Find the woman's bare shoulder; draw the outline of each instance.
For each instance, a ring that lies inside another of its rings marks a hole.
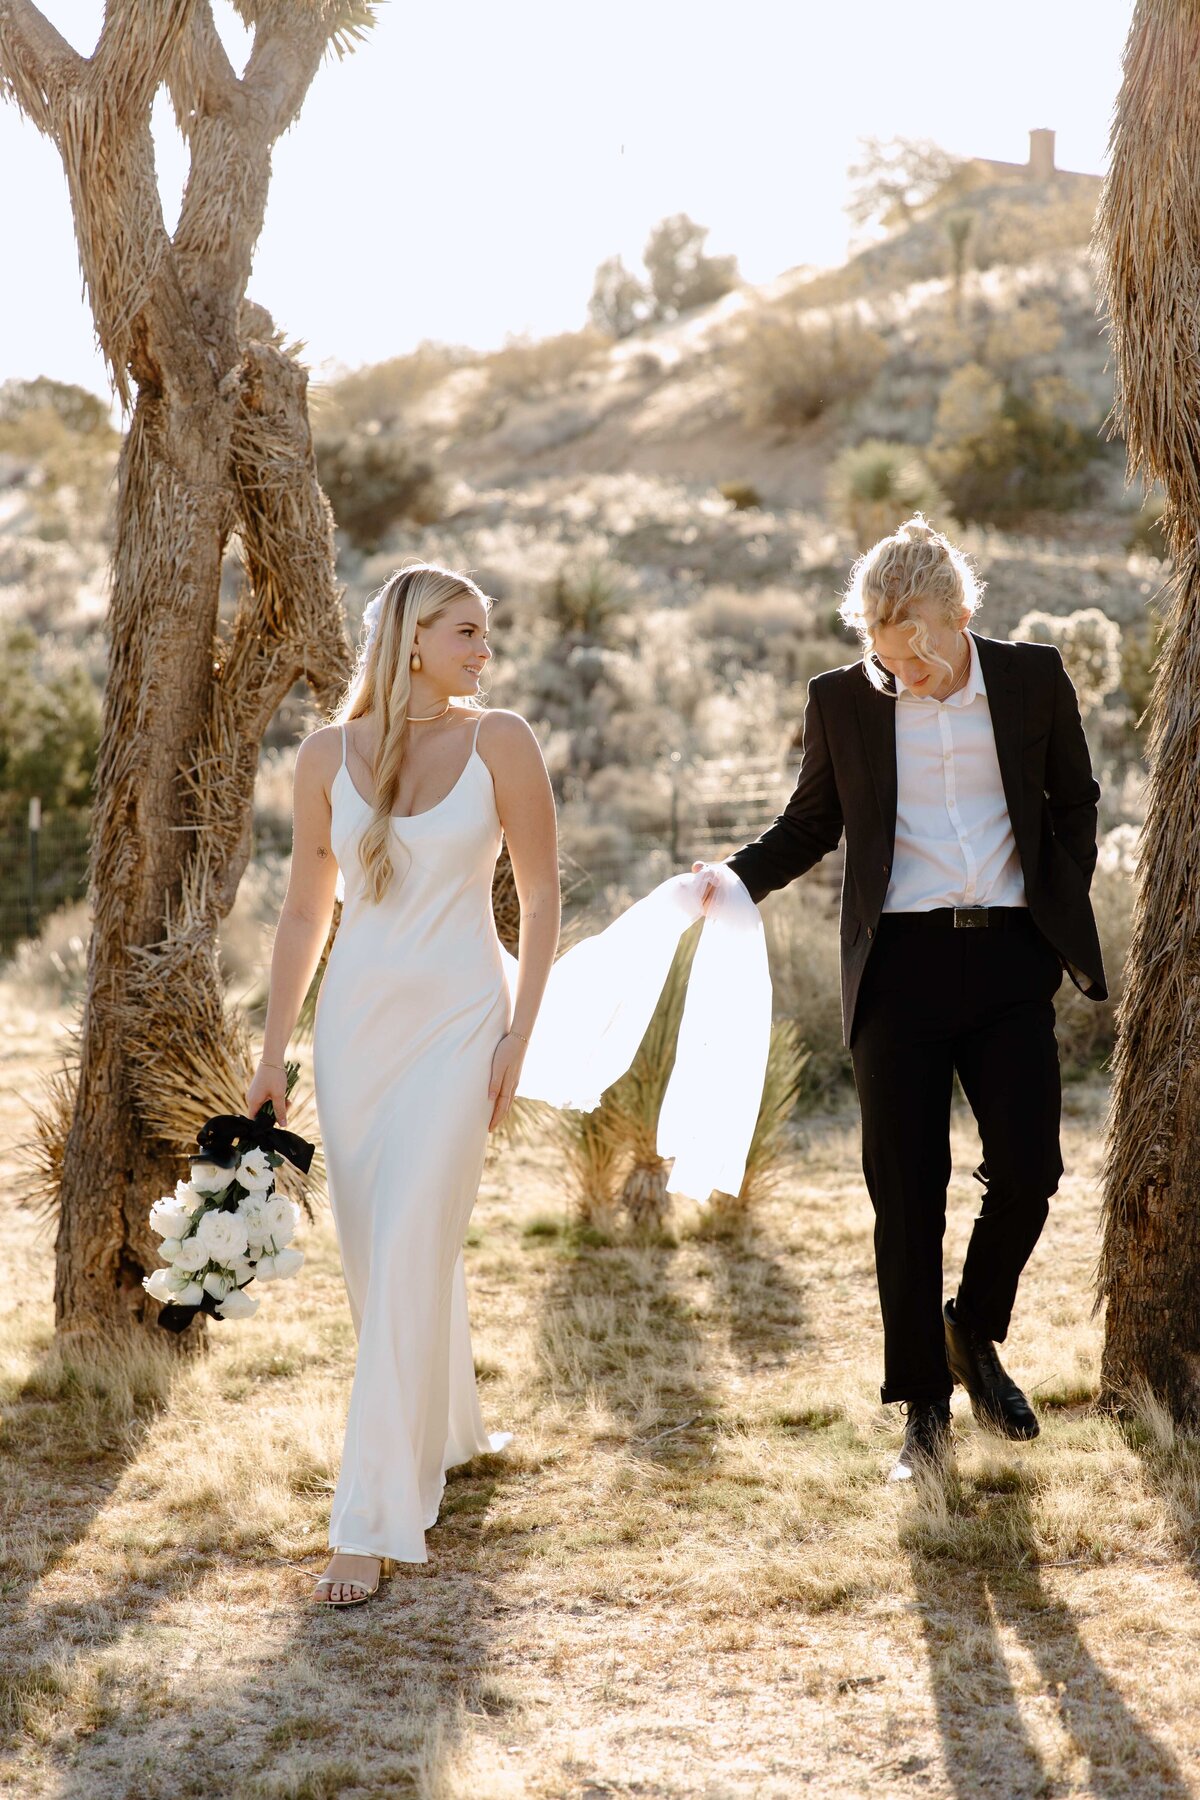
[[[516,711],[489,708],[483,713],[477,740],[479,750],[485,761],[518,766],[527,762],[531,755],[541,757],[540,747],[536,735],[526,719]]]
[[[303,739],[298,747],[296,759],[296,780],[328,788],[341,763],[342,753],[342,729],[336,725],[327,725],[318,728]]]

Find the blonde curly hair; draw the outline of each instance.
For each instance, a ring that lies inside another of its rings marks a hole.
[[[927,612],[935,619],[946,624],[956,620],[964,609],[973,616],[982,600],[983,586],[966,556],[918,512],[888,537],[881,539],[855,561],[839,610],[841,621],[857,632],[863,647],[863,666],[868,677],[878,689],[886,689],[886,677],[872,654],[874,634],[881,626],[907,625],[915,655],[952,673],[949,664],[932,649],[926,618],[914,610],[921,603],[928,603]]]

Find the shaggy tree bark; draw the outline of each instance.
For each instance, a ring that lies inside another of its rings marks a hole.
[[[214,942],[250,854],[252,793],[261,734],[296,679],[307,678],[321,703],[332,701],[349,667],[343,613],[335,578],[331,515],[316,478],[306,407],[306,375],[263,311],[243,298],[268,193],[272,144],[295,117],[326,50],[349,48],[373,19],[366,0],[237,0],[255,43],[242,78],[236,77],[214,27],[208,0],[108,0],[102,34],[90,59],[77,54],[29,0],[0,0],[0,86],[57,145],[66,171],[84,281],[115,390],[132,417],[121,457],[111,580],[110,655],[94,812],[90,892],[93,926],[76,1080],[55,1083],[57,1114],[40,1121],[43,1190],[59,1202],[55,1319],[61,1332],[108,1336],[153,1322],[141,1275],[157,1261],[146,1220],[149,1202],[176,1182],[180,1154],[207,1113],[239,1109],[249,1071],[247,1032],[226,1008]],[[178,228],[167,235],[155,175],[149,112],[158,87],[167,85],[191,164]],[[246,578],[231,628],[221,628],[218,609],[222,557],[235,533]]]
[[[1200,312],[1200,4],[1192,0],[1139,0],[1132,21],[1097,232],[1117,376],[1117,419],[1127,441],[1131,473],[1162,482],[1167,494],[1165,524],[1174,564],[1166,634],[1153,693],[1148,801],[1131,949],[1121,1010],[1106,1171],[1105,1228],[1098,1294],[1108,1302],[1101,1385],[1108,1403],[1120,1406],[1143,1384],[1163,1398],[1178,1421],[1200,1425],[1200,642],[1200,362],[1196,355],[1196,320]]]

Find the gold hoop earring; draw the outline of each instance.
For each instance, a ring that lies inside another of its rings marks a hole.
[[[419,672],[422,667],[422,661],[419,652],[414,651],[410,658],[410,669],[414,672]]]

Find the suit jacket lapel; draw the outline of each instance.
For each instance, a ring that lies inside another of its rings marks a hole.
[[[877,690],[864,673],[856,685],[856,705],[867,761],[875,791],[890,861],[895,839],[897,800],[897,773],[895,731],[895,693]]]
[[[1019,840],[1023,788],[1021,770],[1021,749],[1023,734],[1023,688],[1015,665],[1016,659],[1007,654],[1008,645],[971,633],[977,650],[985,685],[1001,777],[1014,837]]]

